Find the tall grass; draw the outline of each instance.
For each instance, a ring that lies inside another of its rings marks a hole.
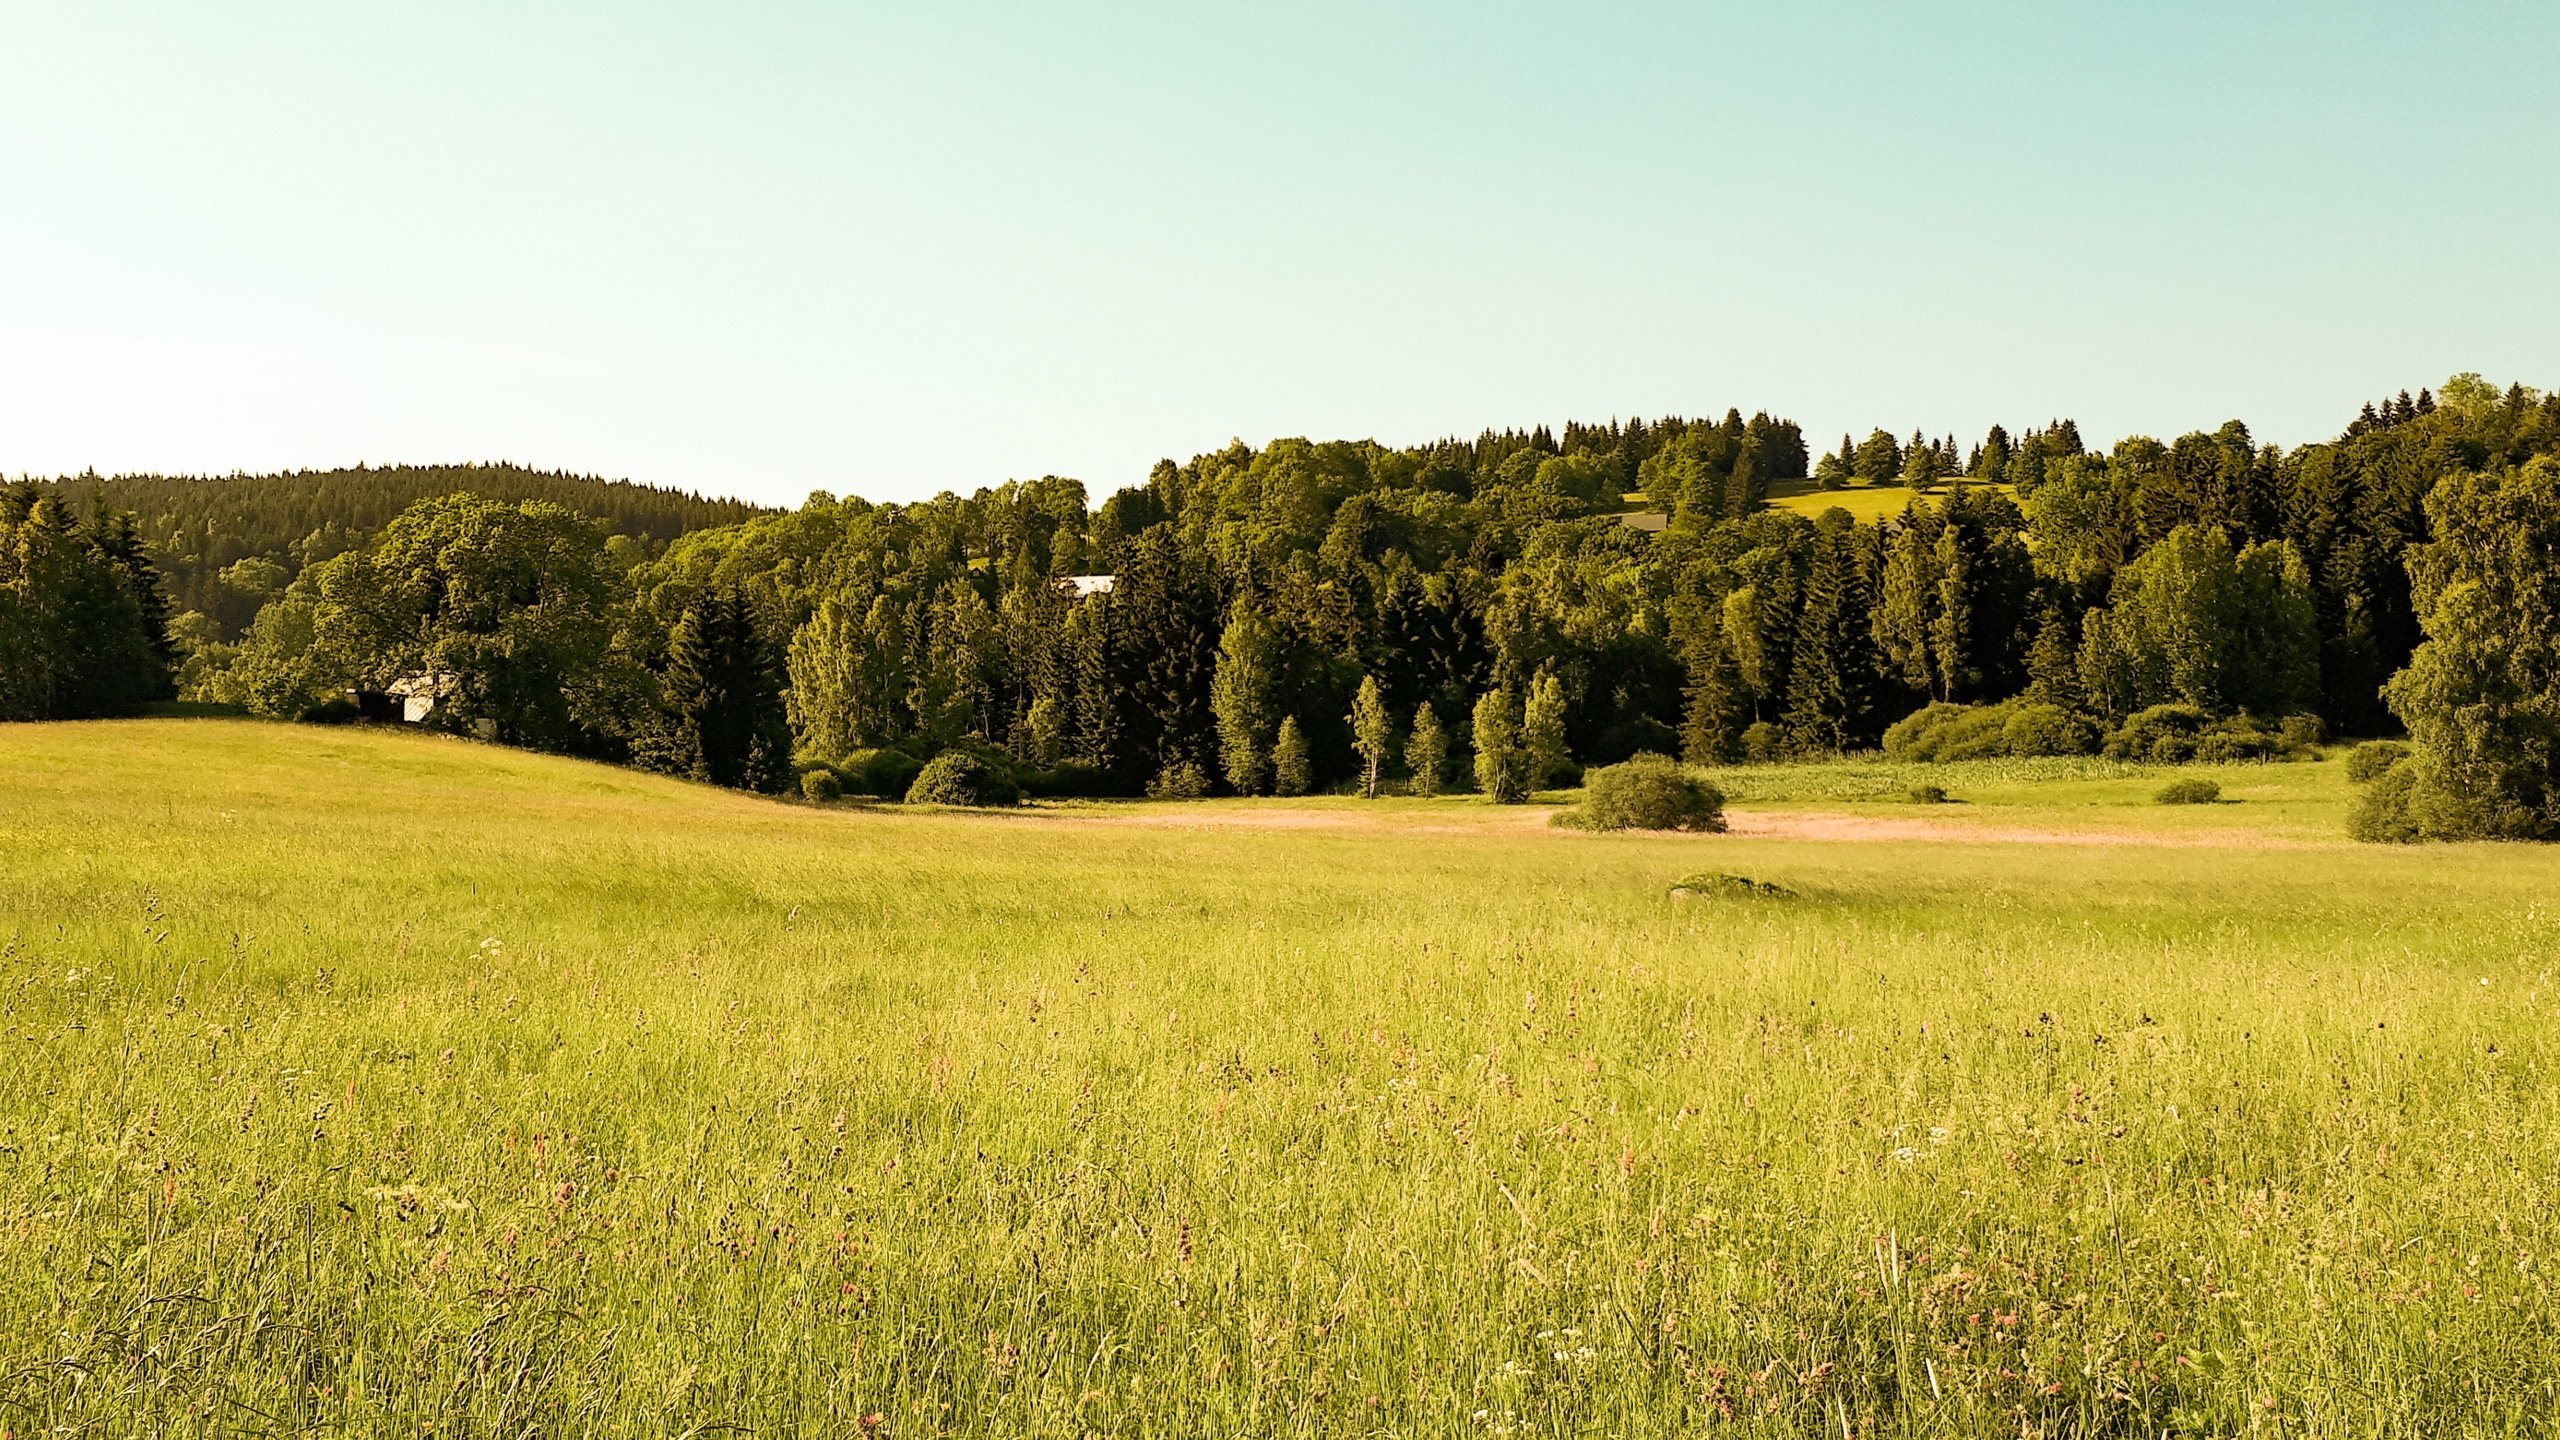
[[[427,737],[176,721],[0,730],[0,1431],[33,1434],[857,1435],[2548,1434],[2560,1417],[2553,905],[2560,862],[2524,848],[2201,850],[1594,837],[1523,827],[1468,801],[1399,803],[1384,829],[1151,828],[1058,817],[819,811]],[[1671,902],[1666,886],[1705,867],[1783,883],[1795,898]]]

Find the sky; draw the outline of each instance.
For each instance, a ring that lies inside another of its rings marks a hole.
[[[1819,450],[1874,426],[1960,436],[2069,414],[2094,441],[2246,421],[2265,442],[2333,436],[2363,401],[2460,372],[2560,385],[2559,7],[2538,0],[1720,4],[1498,3],[1089,4],[267,3],[0,2],[0,473],[208,472],[499,459],[789,504],[815,489],[896,501],[1052,473],[1082,478],[1097,501],[1165,457],[1294,435],[1410,443],[1508,425],[1761,409],[1801,421]]]

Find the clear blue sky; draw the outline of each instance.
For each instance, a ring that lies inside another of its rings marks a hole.
[[[2331,435],[2365,398],[2460,371],[2560,384],[2560,7],[2545,3],[2016,3],[1044,5],[1040,4],[25,3],[0,17],[0,471],[186,470],[504,458],[788,502],[816,487],[892,499],[1058,472],[1106,494],[1162,456],[1297,433],[1408,442],[1500,424],[1758,407],[1801,419],[1820,444],[1875,424],[1976,437],[1987,424],[2075,415],[2093,439],[2209,426],[2236,414],[2283,443]]]

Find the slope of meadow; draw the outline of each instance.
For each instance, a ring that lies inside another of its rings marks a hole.
[[[0,728],[0,1429],[20,1434],[1097,1435],[2547,1433],[2560,1418],[2554,909],[2560,858],[2523,848],[2359,849],[2332,842],[2346,792],[2336,764],[2223,774],[2239,805],[2172,813],[2142,804],[2158,774],[1961,772],[1919,833],[1884,767],[1747,771],[1733,837],[1598,838],[1465,801],[1073,807],[1010,816],[811,809],[434,737],[172,720]],[[1671,882],[1705,869],[1781,883],[1792,898],[1671,901]],[[2160,843],[2037,843],[2077,827]]]

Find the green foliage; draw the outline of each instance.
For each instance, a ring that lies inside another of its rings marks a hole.
[[[2388,703],[2410,732],[2406,782],[2368,792],[2377,830],[2404,827],[2423,839],[2493,838],[2546,840],[2560,838],[2560,460],[2544,456],[2513,472],[2451,475],[2425,501],[2434,539],[2413,552],[2410,562],[2415,610],[2426,639],[2386,689]],[[2404,819],[2379,819],[2384,805],[2397,805]]]
[[[831,803],[842,798],[844,791],[842,783],[833,771],[823,768],[815,768],[801,774],[800,783],[803,796],[813,803]]]
[[[690,531],[740,524],[762,513],[761,507],[737,500],[706,498],[681,491],[508,465],[364,467],[255,476],[80,476],[47,485],[69,511],[98,505],[134,514],[140,538],[163,571],[173,610],[202,612],[216,623],[218,639],[241,635],[259,607],[279,594],[306,568],[368,544],[396,515],[425,499],[465,493],[504,503],[543,501],[594,519],[607,531],[653,553]]]
[[[2084,716],[2050,703],[2025,703],[2012,709],[2002,728],[2003,754],[2020,758],[2091,755],[2099,752],[2102,736],[2099,727]]]
[[[168,640],[157,572],[133,535],[130,519],[100,511],[85,525],[74,525],[59,499],[40,486],[22,485],[0,488],[0,721],[89,717],[128,711],[171,694]]]
[[[2215,713],[2243,710],[2284,714],[2309,704],[2318,696],[2319,634],[2307,566],[2287,542],[2276,541],[2235,551],[2221,530],[2181,526],[2117,575],[2109,606],[2088,616],[2079,666],[2082,690],[2112,715],[2172,702]]]
[[[1923,805],[1941,805],[1949,803],[1949,794],[1943,786],[1931,783],[1912,786],[1907,795],[1911,803]]]
[[[1177,760],[1166,765],[1146,786],[1146,795],[1153,799],[1176,800],[1193,800],[1205,797],[1209,792],[1209,780],[1206,772],[1197,763],[1186,760]]]
[[[1375,676],[1363,676],[1349,717],[1354,747],[1362,762],[1362,798],[1375,799],[1379,795],[1384,767],[1392,747],[1392,723]]]
[[[975,807],[1009,806],[1018,803],[1021,792],[1012,777],[973,754],[955,749],[942,752],[924,765],[905,795],[906,803]]]
[[[1595,768],[1586,775],[1584,793],[1579,807],[1558,817],[1582,828],[1597,830],[1647,830],[1721,832],[1727,827],[1723,817],[1724,795],[1667,756],[1646,753],[1616,765]]]
[[[1987,758],[2010,754],[2008,724],[2019,711],[2014,705],[1970,706],[1940,702],[1925,706],[1887,729],[1882,746],[1887,759],[1911,762],[1941,762]]]
[[[903,799],[924,767],[924,762],[904,750],[883,748],[866,748],[847,752],[833,767],[846,790],[892,800]]]
[[[2218,782],[2200,777],[2185,777],[2168,783],[2154,794],[2155,803],[2163,805],[2206,805],[2219,803],[2221,799],[2221,788]]]
[[[1438,795],[1445,780],[1448,756],[1447,736],[1432,706],[1426,703],[1418,707],[1405,750],[1404,756],[1414,794],[1427,797]]]
[[[1566,699],[1561,679],[1551,670],[1543,670],[1531,683],[1523,710],[1521,743],[1528,775],[1527,784],[1531,790],[1544,788],[1568,777],[1573,767],[1566,734]]]
[[[1755,899],[1785,899],[1794,897],[1795,892],[1781,885],[1723,872],[1702,872],[1685,876],[1672,887],[1669,894],[1676,901],[1707,897],[1721,897]]]
[[[1294,716],[1283,718],[1274,744],[1273,761],[1275,793],[1286,798],[1309,794],[1313,785],[1312,763],[1302,730]]]
[[[2192,706],[2171,703],[2150,707],[2131,716],[2107,738],[2102,750],[2108,757],[2152,764],[2175,764],[2188,762],[2223,763],[2317,758],[2314,748],[2280,730],[2268,730],[2247,714],[2217,719]]]
[[[1520,739],[1519,707],[1508,691],[1494,690],[1477,699],[1473,714],[1474,771],[1478,790],[1489,800],[1500,804],[1526,801],[1529,791],[1528,757]]]
[[[662,681],[666,720],[634,748],[643,764],[718,785],[771,792],[787,784],[792,736],[784,703],[779,660],[740,589],[733,583],[715,583],[688,603],[670,637]]]
[[[1212,708],[1215,715],[1222,764],[1227,781],[1239,795],[1260,794],[1267,782],[1283,660],[1279,636],[1252,605],[1240,601],[1234,608],[1221,639],[1213,683]]]
[[[2349,752],[2345,766],[2345,774],[2351,783],[2366,784],[2375,781],[2410,755],[2410,747],[2400,742],[2384,741],[2369,741],[2359,745]]]

